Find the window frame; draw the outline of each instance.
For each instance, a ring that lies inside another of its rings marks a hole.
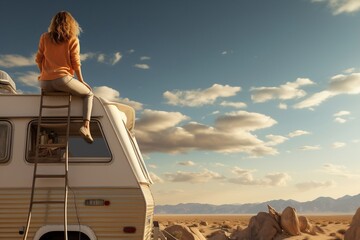
[[[106,135],[104,133],[101,122],[97,119],[91,119],[89,124],[96,124],[98,127],[105,145],[109,153],[109,157],[70,157],[69,155],[69,164],[108,164],[112,162],[113,160],[113,155],[110,147],[108,143]],[[31,129],[32,124],[37,124],[38,120],[39,119],[34,119],[30,121],[29,121],[27,129],[26,139],[25,158],[26,162],[30,164],[34,164],[34,161],[28,156],[30,156],[29,151],[30,147]],[[71,118],[70,123],[79,123],[84,121],[81,119],[75,118]],[[62,162],[40,162],[38,163],[45,164],[53,164],[64,163]],[[57,120],[60,118],[55,118],[51,120]],[[70,137],[71,139],[71,134]],[[83,160],[86,159],[88,160]]]
[[[7,144],[5,151],[5,157],[2,159],[0,159],[0,164],[7,164],[11,159],[12,151],[13,133],[13,126],[11,122],[7,120],[3,119],[0,119],[0,124],[5,123],[8,127],[8,136],[6,140],[6,146]]]

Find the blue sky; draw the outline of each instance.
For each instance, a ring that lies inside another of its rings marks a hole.
[[[156,204],[172,204],[190,202],[211,203],[215,204],[256,202],[277,199],[311,200],[319,196],[339,197],[347,194],[354,195],[360,192],[356,184],[360,179],[360,108],[360,0],[247,0],[237,1],[193,0],[171,1],[160,0],[110,1],[0,1],[2,12],[0,16],[1,28],[0,69],[9,73],[16,82],[18,90],[24,93],[39,92],[36,79],[38,72],[34,59],[40,35],[46,31],[52,17],[57,11],[66,10],[71,12],[84,30],[80,37],[83,75],[97,95],[132,105],[137,111],[136,135],[155,183],[152,188]]]

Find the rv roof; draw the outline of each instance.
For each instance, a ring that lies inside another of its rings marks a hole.
[[[16,87],[15,83],[7,73],[1,70],[0,71],[0,93],[9,93],[16,94]]]

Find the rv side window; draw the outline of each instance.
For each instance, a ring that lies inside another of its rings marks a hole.
[[[10,146],[11,130],[11,126],[9,122],[4,121],[0,121],[0,163],[3,163],[8,161],[9,160],[10,152]]]
[[[91,121],[90,130],[95,141],[91,144],[85,142],[79,134],[79,130],[82,125],[82,121],[72,121],[70,125],[69,140],[69,162],[76,163],[103,162],[107,162],[111,161],[111,154],[98,121]],[[49,124],[45,125],[40,128],[40,140],[41,144],[64,143],[66,142],[66,126],[56,126]],[[49,145],[46,147],[39,149],[39,157],[38,162],[49,163],[53,162],[56,163],[63,161],[65,157],[65,149]],[[34,121],[30,123],[28,134],[27,149],[27,161],[34,162],[36,145],[37,121]]]

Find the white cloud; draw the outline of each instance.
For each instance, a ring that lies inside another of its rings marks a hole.
[[[227,107],[242,108],[246,108],[247,106],[247,104],[243,102],[235,102],[223,101],[219,104],[222,106]]]
[[[286,182],[292,178],[286,173],[270,173],[266,175],[263,179],[254,179],[253,173],[256,170],[242,169],[238,167],[234,167],[232,171],[233,173],[237,175],[237,176],[232,178],[228,178],[228,182],[241,185],[248,185],[279,186],[284,186],[288,183]]]
[[[319,150],[321,149],[320,145],[308,145],[300,147],[300,150],[308,151]]]
[[[153,164],[147,164],[148,167],[154,169],[158,168],[157,167],[157,165]]]
[[[251,98],[255,103],[259,103],[264,102],[275,99],[287,100],[291,99],[304,97],[306,94],[305,90],[300,89],[300,87],[308,85],[314,84],[314,82],[307,78],[299,78],[294,82],[288,82],[285,84],[278,87],[254,87],[249,90],[252,92]]]
[[[167,91],[163,93],[163,97],[166,99],[168,104],[172,105],[176,105],[192,107],[196,107],[214,103],[218,98],[230,97],[236,95],[237,92],[241,91],[241,87],[233,87],[228,85],[214,84],[209,88],[202,90],[202,89],[183,91]]]
[[[93,91],[96,96],[101,97],[108,100],[108,101],[112,101],[119,102],[123,103],[132,107],[136,110],[141,110],[143,106],[142,103],[136,102],[137,101],[132,101],[127,98],[120,98],[120,93],[116,90],[112,88],[105,86],[101,86],[99,87],[95,87],[94,86]]]
[[[322,188],[326,188],[334,186],[336,184],[332,181],[319,182],[317,181],[307,181],[309,182],[305,182],[297,183],[295,186],[301,191],[308,191],[313,189]]]
[[[86,52],[88,53],[84,53],[80,54],[80,57],[81,61],[86,61],[91,59],[95,59],[97,62],[107,64],[114,65],[119,62],[122,58],[122,54],[120,52],[116,52],[112,54],[98,53],[90,52]]]
[[[163,130],[165,130],[169,128],[174,127],[181,122],[190,118],[184,115],[179,112],[174,112],[158,111],[147,109],[145,109],[142,113],[141,117],[137,122],[137,128],[142,131],[151,132],[157,132]]]
[[[296,130],[294,131],[289,133],[288,136],[292,138],[295,137],[303,135],[306,135],[311,134],[310,132],[302,130]]]
[[[217,118],[215,125],[218,129],[233,132],[239,130],[245,130],[252,131],[273,126],[278,122],[269,116],[262,114],[253,112],[241,111],[237,111],[235,112],[231,112]]]
[[[165,181],[163,179],[158,176],[154,173],[152,172],[149,173],[150,177],[154,183],[162,183]]]
[[[196,164],[194,162],[190,161],[182,161],[184,162],[179,162],[176,164],[183,166],[193,166]]]
[[[278,108],[284,110],[286,110],[288,108],[287,104],[283,103],[279,103]]]
[[[271,140],[266,143],[268,146],[274,146],[282,143],[288,140],[288,138],[280,135],[275,135],[269,134],[271,135],[267,135],[266,138],[269,138],[267,139]]]
[[[149,60],[152,58],[147,56],[143,56],[139,58],[141,59],[139,60],[144,61]]]
[[[335,94],[329,91],[327,91],[326,90],[314,94],[308,98],[294,105],[294,108],[299,109],[307,108],[311,108],[319,105],[326,100],[331,97],[335,96]]]
[[[97,57],[97,61],[103,63],[105,62],[105,54],[99,54]]]
[[[286,186],[288,181],[291,179],[290,175],[289,175],[286,173],[270,173],[266,175],[265,178],[271,180],[267,182],[269,184],[267,185],[276,186]]]
[[[120,52],[116,52],[115,54],[114,52],[113,60],[112,58],[111,64],[114,65],[120,61],[122,57],[121,53]]]
[[[338,117],[334,119],[335,122],[340,123],[342,124],[347,122],[347,120],[343,118]]]
[[[165,173],[164,175],[167,180],[171,182],[181,182],[200,183],[204,183],[208,182],[212,180],[224,179],[225,178],[218,173],[205,169],[204,171],[200,172],[188,172],[178,171],[175,173]]]
[[[135,64],[134,67],[137,68],[145,70],[150,69],[150,66],[147,64]]]
[[[351,74],[351,73],[355,72],[356,69],[354,68],[347,68],[349,69],[345,69],[343,72],[347,74]]]
[[[336,149],[345,147],[346,145],[346,143],[342,142],[335,142],[332,144],[332,148]]]
[[[19,75],[17,79],[23,84],[27,86],[34,87],[40,89],[39,81],[38,80],[39,72],[30,71],[26,71],[28,72],[22,73],[17,74]]]
[[[189,118],[180,113],[149,110],[145,110],[137,122],[136,135],[143,152],[152,152],[157,151],[171,153],[178,153],[187,152],[193,150],[200,150],[213,151],[225,153],[242,152],[254,156],[274,155],[277,154],[277,150],[267,144],[250,132],[260,129],[270,127],[277,122],[270,117],[257,113],[251,113],[242,111],[230,113],[222,116],[217,117],[214,126],[205,125],[195,122],[190,122],[180,126],[178,125]]]
[[[324,164],[321,170],[323,172],[327,174],[343,177],[347,178],[360,177],[356,175],[349,172],[345,166],[337,165],[329,163],[325,164]]]
[[[326,100],[332,97],[342,94],[348,94],[352,95],[360,93],[360,73],[353,73],[349,75],[345,75],[341,74],[335,76],[330,79],[328,88],[327,89],[314,94],[301,102],[294,105],[294,108],[302,109],[303,108],[311,108],[319,105]]]
[[[333,115],[336,117],[346,116],[352,114],[348,111],[340,111],[336,113]]]
[[[81,61],[85,61],[93,58],[96,57],[97,54],[95,53],[90,52],[86,53],[81,53],[80,55],[80,59]]]
[[[324,2],[333,10],[333,14],[336,15],[344,13],[351,13],[356,12],[360,10],[360,1],[358,0],[312,0],[312,2]]]
[[[23,56],[16,54],[7,54],[3,55],[0,55],[0,67],[12,68],[13,67],[21,67],[32,66],[36,65],[35,58],[35,54],[32,55],[28,57]]]

